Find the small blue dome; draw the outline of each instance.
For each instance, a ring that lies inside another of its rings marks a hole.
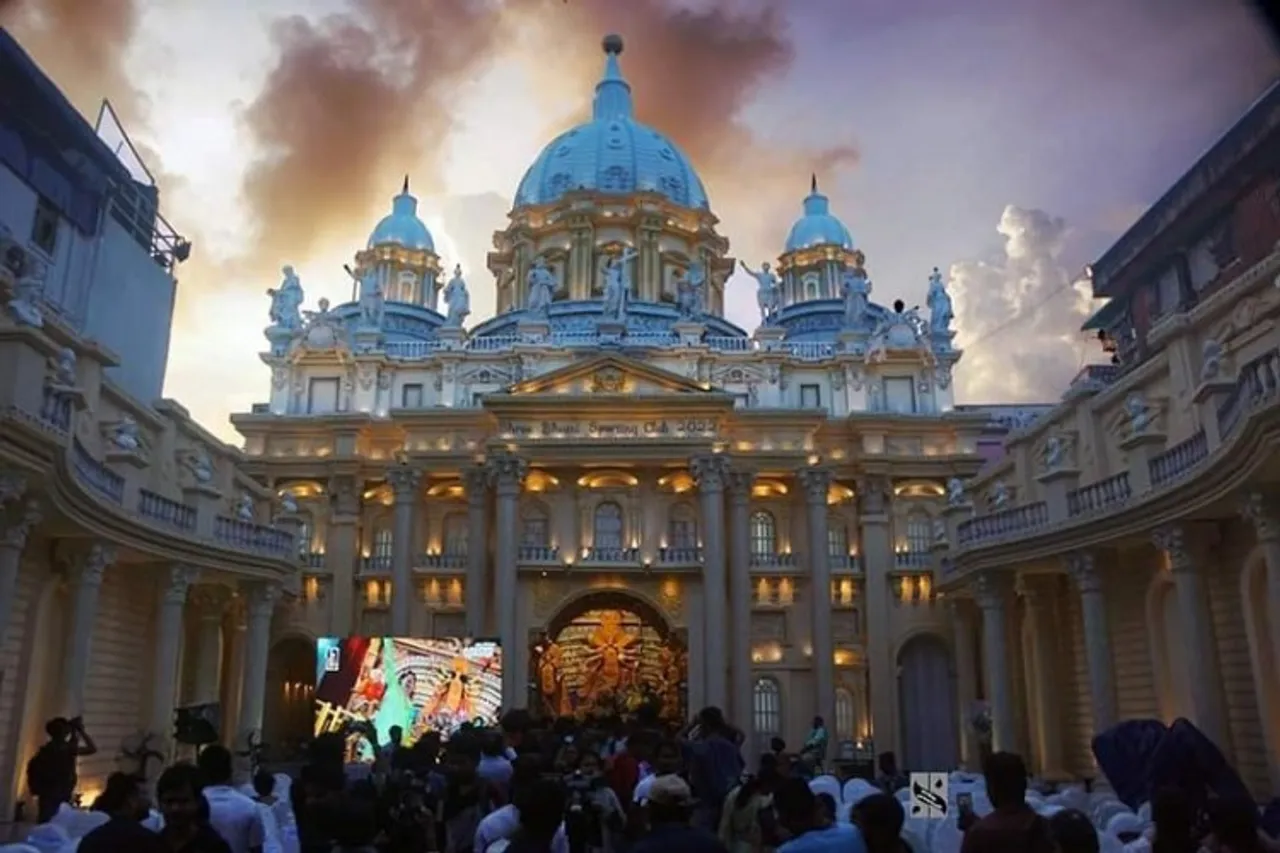
[[[407,176],[401,193],[393,199],[392,212],[378,223],[369,237],[368,248],[380,245],[392,244],[415,250],[434,252],[433,238],[425,224],[417,216],[417,199],[409,193]]]
[[[818,192],[816,178],[814,178],[810,194],[804,201],[803,206],[804,214],[792,227],[785,245],[785,252],[797,251],[824,245],[837,246],[851,252],[854,248],[853,239],[847,227],[836,217],[829,212],[829,199]]]
[[[610,35],[603,41],[607,57],[604,75],[596,88],[592,120],[560,135],[544,148],[522,179],[515,197],[516,206],[553,203],[570,191],[582,189],[621,195],[642,191],[655,191],[682,207],[710,209],[704,186],[687,158],[674,143],[663,134],[635,120],[630,87],[621,74],[618,57],[623,48],[621,38]]]

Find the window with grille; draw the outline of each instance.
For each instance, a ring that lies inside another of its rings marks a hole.
[[[828,527],[828,553],[830,557],[842,559],[850,553],[848,535],[847,530],[843,523],[836,521],[831,521]]]
[[[391,529],[386,527],[380,527],[375,530],[373,540],[372,556],[376,559],[381,559],[390,560],[393,552],[393,533]]]
[[[549,547],[550,541],[548,518],[540,508],[531,508],[526,510],[522,519],[521,536],[521,547],[542,548]]]
[[[761,677],[756,679],[753,688],[753,720],[756,733],[760,736],[773,736],[781,733],[782,725],[781,692],[778,682],[773,677]]]
[[[926,553],[930,551],[932,536],[932,524],[929,515],[922,510],[911,510],[907,517],[907,543],[909,551],[915,553]]]
[[[777,554],[777,546],[776,523],[772,514],[766,511],[757,511],[751,515],[750,526],[751,553],[752,557],[771,557]]]
[[[467,555],[469,534],[467,517],[462,514],[450,514],[445,517],[444,522],[443,551],[444,555],[460,557]]]
[[[686,504],[676,504],[671,510],[668,525],[668,547],[672,549],[695,549],[698,545],[697,521],[692,507]]]
[[[846,688],[837,688],[835,695],[835,710],[836,714],[835,729],[837,740],[852,740],[855,736],[855,711],[853,694]]]
[[[594,514],[593,535],[593,546],[598,549],[622,549],[624,545],[623,541],[624,529],[622,508],[616,502],[606,501],[597,506]]]

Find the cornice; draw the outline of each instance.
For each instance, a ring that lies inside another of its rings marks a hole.
[[[1274,405],[1257,412],[1234,433],[1229,441],[1197,465],[1193,473],[1171,488],[1151,493],[1100,517],[1096,515],[1080,516],[1028,535],[965,549],[951,555],[955,569],[941,582],[944,588],[964,583],[975,572],[1053,558],[1069,552],[1104,546],[1126,538],[1148,536],[1153,528],[1192,516],[1237,494],[1255,474],[1273,460],[1276,446],[1280,441],[1280,409]]]

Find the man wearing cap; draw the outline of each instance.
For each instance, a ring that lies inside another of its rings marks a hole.
[[[649,831],[633,845],[631,853],[727,853],[726,848],[716,836],[708,831],[691,825],[694,802],[691,790],[686,782],[676,774],[656,776],[648,790],[647,799]]]

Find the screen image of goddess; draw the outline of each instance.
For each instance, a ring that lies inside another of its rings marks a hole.
[[[318,639],[314,735],[341,731],[348,723],[372,724],[380,743],[387,743],[392,727],[401,728],[407,746],[431,730],[447,737],[469,721],[494,726],[501,700],[502,656],[498,643],[455,638],[347,637]],[[347,745],[350,759],[373,760],[372,747],[362,735],[353,734]]]

